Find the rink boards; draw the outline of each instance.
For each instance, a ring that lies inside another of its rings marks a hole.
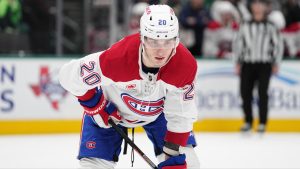
[[[37,58],[25,59],[20,59],[0,58],[0,134],[29,133],[53,133],[76,132],[80,131],[80,127],[82,112],[82,108],[77,104],[77,100],[70,94],[65,91],[59,84],[57,75],[60,67],[70,59]],[[194,131],[237,131],[242,123],[242,113],[240,107],[239,88],[238,90],[239,82],[238,78],[234,73],[234,64],[230,61],[202,60],[198,60],[198,70],[196,86],[196,100],[199,111],[199,119],[195,124]],[[269,92],[270,98],[270,118],[268,131],[293,131],[300,132],[300,75],[299,61],[284,61],[281,66],[280,73],[272,78]],[[255,98],[253,103],[255,115],[257,118],[257,91],[254,91]]]

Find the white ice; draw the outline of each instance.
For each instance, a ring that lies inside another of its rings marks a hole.
[[[252,168],[260,169],[262,168],[277,169],[281,168],[283,169],[300,168],[300,133],[267,133],[263,135],[259,135],[255,133],[248,135],[242,135],[239,133],[196,133],[198,144],[196,150],[201,163],[201,168],[221,168],[232,169],[243,168],[247,169]],[[79,134],[62,134],[60,135],[33,135],[11,136],[0,136],[0,168],[78,168],[78,161],[76,158],[78,151]],[[151,144],[148,140],[145,134],[139,133],[135,133],[135,143],[156,163]],[[127,155],[120,155],[120,161],[115,168],[131,168],[130,155],[131,150],[129,147]],[[136,152],[135,157],[134,168],[150,168]]]

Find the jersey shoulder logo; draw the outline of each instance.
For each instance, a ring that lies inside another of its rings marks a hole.
[[[121,97],[123,101],[130,110],[137,114],[144,116],[154,116],[159,114],[163,112],[165,96],[155,101],[149,101],[141,100],[137,99],[126,93],[122,93],[121,96]]]

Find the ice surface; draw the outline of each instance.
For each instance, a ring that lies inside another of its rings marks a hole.
[[[196,150],[201,163],[201,168],[243,168],[247,169],[252,168],[280,168],[285,169],[296,168],[300,168],[300,133],[267,133],[263,136],[255,133],[248,135],[242,135],[239,133],[196,133],[198,144]],[[59,135],[34,135],[0,136],[0,168],[76,168],[79,166],[76,158],[78,151],[79,134],[61,134]],[[139,133],[135,133],[135,142],[144,152],[148,156],[156,163],[151,143],[147,138],[145,134]],[[129,146],[127,155],[120,155],[120,161],[115,168],[131,168],[130,155],[131,149]],[[135,157],[134,168],[150,168],[136,152]]]

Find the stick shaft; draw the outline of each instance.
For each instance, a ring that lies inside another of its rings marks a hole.
[[[109,119],[108,122],[123,138],[136,152],[138,152],[139,155],[154,169],[158,169],[158,168],[143,152],[123,131],[118,127],[112,119]]]

